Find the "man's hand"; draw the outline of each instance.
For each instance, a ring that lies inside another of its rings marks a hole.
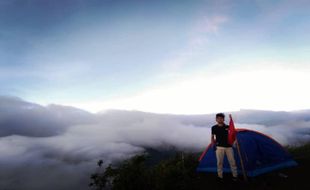
[[[235,148],[237,148],[237,140],[234,141],[232,146]]]

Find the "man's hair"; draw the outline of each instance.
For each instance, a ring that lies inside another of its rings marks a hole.
[[[216,118],[221,117],[221,118],[225,118],[225,117],[224,113],[217,113],[216,116]]]

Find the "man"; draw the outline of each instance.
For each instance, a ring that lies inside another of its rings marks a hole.
[[[227,157],[229,162],[233,177],[233,180],[236,181],[237,179],[237,168],[232,147],[232,145],[228,143],[228,136],[229,126],[224,123],[225,117],[226,116],[222,113],[217,113],[216,116],[216,120],[217,124],[211,127],[212,130],[211,141],[215,147],[216,151],[217,165],[217,169],[218,177],[220,181],[223,181],[223,162],[225,153]]]

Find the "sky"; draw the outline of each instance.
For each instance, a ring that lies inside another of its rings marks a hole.
[[[78,107],[93,113],[107,109],[137,110],[156,113],[195,114],[212,113],[220,111],[236,111],[242,109],[255,109],[281,111],[310,109],[310,93],[306,85],[310,78],[310,11],[310,2],[306,0],[259,0],[255,1],[209,0],[173,0],[169,1],[163,0],[27,0],[0,0],[0,95],[16,97],[43,105],[56,104]]]

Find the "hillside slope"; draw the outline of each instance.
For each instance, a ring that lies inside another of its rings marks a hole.
[[[96,173],[91,176],[91,181],[90,186],[94,189],[112,188],[116,190],[145,189],[152,189],[156,190],[169,189],[195,189],[199,190],[206,189],[244,189],[265,190],[272,189],[291,190],[303,188],[310,189],[310,183],[306,180],[310,169],[310,143],[299,147],[286,147],[293,157],[299,164],[297,167],[288,168],[279,170],[253,178],[249,178],[247,182],[244,181],[241,175],[238,183],[230,181],[231,174],[225,174],[225,183],[218,183],[215,173],[199,173],[195,171],[198,164],[198,158],[201,153],[183,153],[175,150],[165,151],[147,150],[146,154],[138,155],[130,159],[112,166],[108,166],[102,173]],[[98,163],[101,168],[100,162]]]

